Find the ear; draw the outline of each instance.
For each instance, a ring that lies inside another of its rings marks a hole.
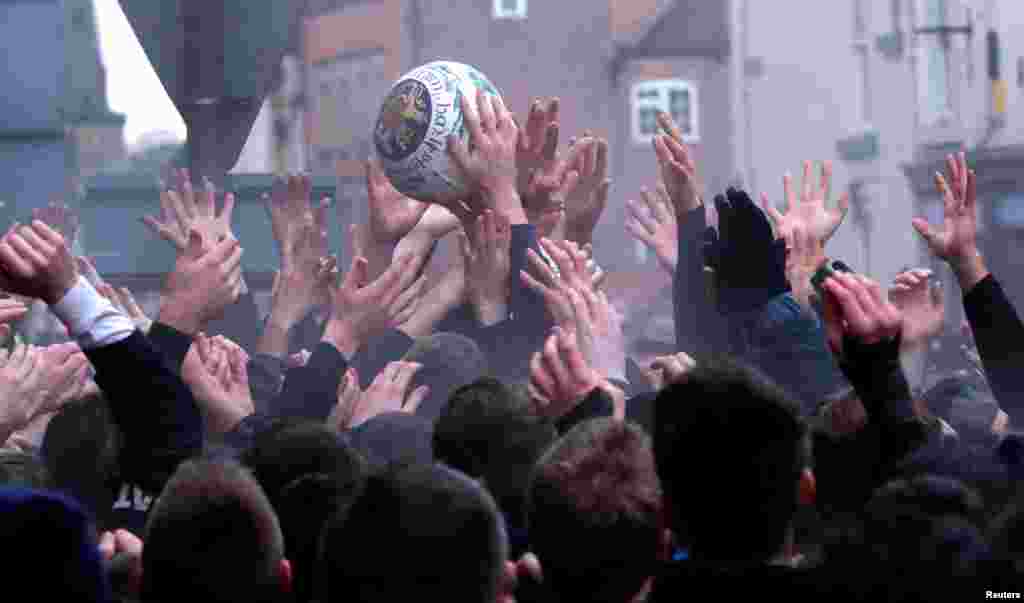
[[[286,594],[291,594],[293,587],[293,571],[289,560],[284,558],[279,562],[278,573],[279,579],[280,581],[281,591]]]
[[[816,480],[812,470],[806,467],[801,473],[798,484],[798,504],[801,506],[813,506],[816,501]]]

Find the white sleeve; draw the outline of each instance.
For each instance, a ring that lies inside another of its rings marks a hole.
[[[77,282],[62,299],[51,307],[52,312],[64,323],[69,333],[83,350],[107,346],[123,340],[130,336],[135,329],[133,321],[114,307],[111,302],[98,293],[84,277],[80,276]]]

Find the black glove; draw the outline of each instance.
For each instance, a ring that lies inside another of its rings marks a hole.
[[[718,234],[706,237],[705,244],[706,263],[715,271],[718,307],[720,312],[727,314],[752,310],[765,305],[771,299],[790,290],[785,273],[785,241],[776,239],[767,218],[744,191],[730,188],[725,196],[719,195],[714,199],[718,217]]]

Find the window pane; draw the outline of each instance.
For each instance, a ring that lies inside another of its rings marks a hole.
[[[690,104],[690,94],[688,90],[682,89],[675,89],[670,91],[669,96],[669,111],[673,118],[684,134],[690,134],[692,131],[692,124]]]
[[[929,36],[922,43],[924,78],[922,88],[922,115],[924,123],[932,123],[951,114],[951,107],[949,91],[949,79],[947,51],[938,38]]]
[[[643,107],[639,109],[639,133],[643,136],[652,136],[658,133],[657,118],[657,109],[650,107]]]
[[[507,13],[515,13],[519,12],[519,0],[501,0],[502,4],[502,10]]]
[[[921,0],[922,7],[921,22],[922,27],[933,27],[945,24],[945,4],[945,0]]]

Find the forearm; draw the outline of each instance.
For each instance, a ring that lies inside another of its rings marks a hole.
[[[443,280],[420,301],[414,314],[408,321],[397,328],[410,337],[421,337],[430,335],[435,331],[435,327],[454,309],[461,303],[462,287],[457,285],[454,293],[448,291]]]
[[[724,346],[725,332],[724,324],[708,292],[708,277],[705,272],[704,239],[707,228],[705,210],[702,206],[679,217],[678,252],[677,266],[673,281],[673,300],[677,350],[693,354],[707,354],[722,350]]]
[[[294,317],[294,313],[289,313],[277,308],[273,308],[264,325],[255,349],[256,353],[283,359],[288,355],[290,333],[299,320]]]
[[[192,337],[179,331],[173,327],[156,321],[150,330],[148,337],[151,343],[163,354],[172,370],[179,374],[187,354],[192,344]]]
[[[989,383],[1001,406],[1012,417],[1012,423],[1018,426],[1024,425],[1024,379],[1021,372],[1024,362],[1024,325],[996,279],[992,275],[988,275],[964,294],[964,309],[975,339]]]

